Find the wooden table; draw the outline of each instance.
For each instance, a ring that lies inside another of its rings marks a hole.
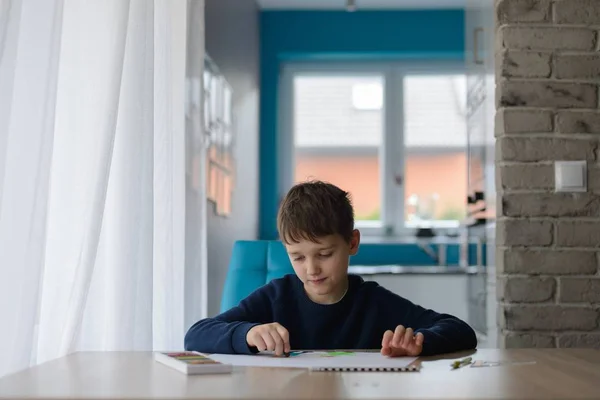
[[[292,398],[296,399],[387,398],[494,399],[600,398],[600,350],[586,349],[521,349],[507,350],[483,349],[473,353],[458,353],[443,357],[423,359],[421,372],[378,373],[374,372],[312,372],[296,369],[256,368],[238,368],[233,374],[204,376],[188,376],[153,361],[151,353],[139,352],[77,353],[0,379],[0,398],[19,399],[74,399],[144,399],[166,398],[170,399],[239,398]],[[537,363],[497,367],[450,369],[451,360],[470,355],[476,360],[536,361]]]

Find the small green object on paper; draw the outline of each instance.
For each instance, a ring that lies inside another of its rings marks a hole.
[[[356,354],[354,352],[338,351],[329,351],[324,355],[322,356],[327,357],[332,357],[341,356],[352,355]]]

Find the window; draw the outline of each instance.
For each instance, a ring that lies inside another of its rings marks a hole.
[[[466,212],[465,195],[467,191],[467,140],[465,120],[466,80],[461,65],[430,64],[425,68],[416,64],[348,65],[287,65],[284,69],[281,94],[281,195],[295,183],[312,179],[329,181],[350,192],[355,209],[357,227],[368,235],[403,234],[423,226],[446,228],[458,227]]]
[[[467,193],[467,140],[465,120],[466,92],[465,75],[453,74],[425,75],[409,75],[404,76],[403,81],[405,178],[404,190],[405,198],[405,220],[407,226],[413,227],[428,223],[440,226],[456,226],[458,221],[464,219],[466,215],[465,193]]]
[[[380,222],[381,191],[380,186],[380,162],[379,151],[382,141],[382,115],[381,106],[382,76],[304,76],[300,75],[293,78],[294,102],[293,106],[294,124],[293,128],[295,165],[294,183],[315,179],[331,182],[350,192],[355,209],[356,221],[362,221]]]
[[[383,105],[383,86],[382,81],[378,79],[378,80],[371,82],[358,82],[352,85],[352,102],[355,109],[360,110],[381,110]]]

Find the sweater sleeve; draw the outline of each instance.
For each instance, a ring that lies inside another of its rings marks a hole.
[[[255,348],[251,348],[247,345],[246,338],[247,332],[256,325],[272,322],[272,316],[271,297],[273,293],[269,284],[258,289],[241,301],[239,305],[215,317],[203,319],[192,325],[186,334],[184,342],[185,349],[189,351],[197,351],[205,353],[236,354],[253,354],[257,352]]]
[[[380,317],[385,330],[394,330],[399,324],[407,328],[411,328],[417,333],[422,333],[424,337],[422,356],[435,355],[465,350],[475,349],[477,345],[477,339],[474,331],[467,323],[452,315],[439,313],[433,310],[426,309],[380,286],[376,288],[377,302],[383,311]]]

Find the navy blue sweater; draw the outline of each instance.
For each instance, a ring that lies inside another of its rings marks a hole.
[[[253,292],[237,306],[213,318],[207,318],[199,321],[190,328],[185,337],[185,349],[209,353],[242,354],[252,354],[257,352],[256,348],[249,348],[246,341],[246,335],[250,328],[258,324],[277,322],[288,329],[291,349],[295,350],[312,349],[380,349],[383,335],[386,330],[394,330],[399,324],[424,334],[423,355],[432,355],[476,348],[477,341],[475,334],[471,327],[456,317],[425,309],[393,293],[374,282],[366,282],[359,276],[349,274],[349,288],[342,300],[335,304],[323,305],[315,303],[307,297],[302,282],[293,274],[272,281]]]

